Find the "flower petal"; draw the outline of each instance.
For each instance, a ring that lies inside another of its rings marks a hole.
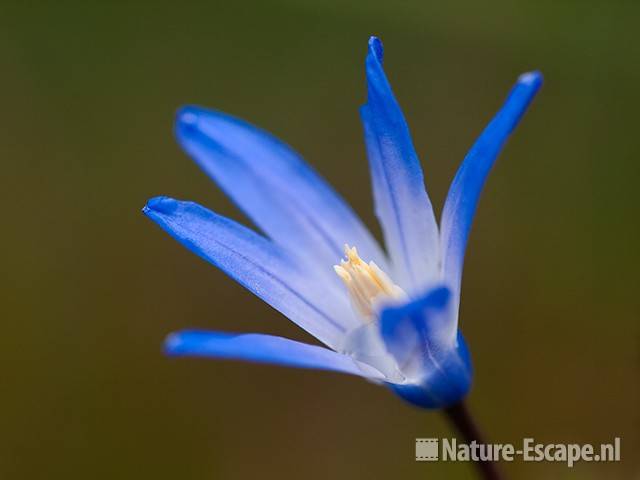
[[[542,75],[538,72],[530,72],[520,76],[501,109],[484,130],[463,161],[452,183],[444,206],[441,227],[443,255],[443,276],[445,283],[453,289],[456,314],[458,308],[461,278],[466,244],[481,191],[490,170],[507,139],[520,120],[542,83]]]
[[[408,402],[424,408],[445,408],[460,402],[468,393],[472,385],[473,371],[469,350],[462,335],[458,331],[456,344],[449,350],[443,351],[438,359],[438,368],[433,369],[420,382],[399,384],[388,383],[392,390]]]
[[[437,359],[442,351],[450,348],[456,337],[456,329],[451,317],[451,293],[448,288],[441,286],[429,291],[417,299],[402,305],[389,306],[382,310],[380,318],[380,333],[389,353],[395,358],[401,370],[409,377],[421,377],[437,367]]]
[[[395,268],[394,275],[402,287],[410,290],[422,287],[437,280],[439,257],[439,241],[438,230],[431,204],[425,189],[423,175],[419,160],[414,149],[409,129],[402,112],[394,96],[382,66],[383,55],[382,42],[373,36],[369,41],[369,48],[366,60],[366,69],[368,92],[367,102],[361,109],[361,113],[372,179],[376,212],[382,227],[387,248]]]
[[[242,285],[320,340],[330,346],[336,346],[346,330],[356,322],[345,294],[335,292],[325,284],[310,276],[283,249],[267,239],[225,217],[220,216],[195,203],[179,201],[166,197],[156,197],[148,202],[142,211],[186,247],[219,268]]]
[[[386,264],[384,253],[371,234],[342,198],[288,146],[269,134],[243,121],[220,112],[189,106],[178,111],[175,130],[178,140],[187,152],[196,162],[252,220],[269,237],[292,252],[304,252],[306,260],[311,260],[332,281],[338,281],[331,267],[342,257],[344,244],[356,245],[365,258]]]
[[[472,375],[471,360],[464,340],[457,330],[455,321],[452,317],[452,298],[450,290],[445,287],[437,287],[419,298],[404,305],[389,307],[381,311],[380,332],[390,354],[394,356],[403,374],[407,377],[407,381],[400,384],[389,383],[392,389],[409,402],[428,408],[442,408],[460,401],[467,393],[471,385]]]
[[[165,343],[165,350],[167,354],[174,356],[188,356],[211,357],[252,361],[253,362],[277,364],[287,366],[334,371],[376,379],[383,379],[382,375],[372,367],[358,362],[347,356],[322,347],[307,344],[275,336],[256,334],[233,334],[216,332],[194,331],[183,331],[169,335]]]

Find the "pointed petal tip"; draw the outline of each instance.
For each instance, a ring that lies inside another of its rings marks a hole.
[[[148,200],[146,205],[142,209],[143,213],[147,215],[154,213],[168,214],[174,211],[178,204],[178,201],[170,197],[164,196],[157,196]]]
[[[174,131],[179,140],[190,134],[194,134],[200,131],[201,127],[201,118],[205,112],[203,108],[193,105],[185,105],[178,109],[175,116],[175,122]]]
[[[182,342],[179,334],[174,332],[166,336],[163,345],[163,350],[166,355],[173,355],[180,346]]]
[[[368,43],[369,51],[379,62],[383,62],[384,51],[382,41],[376,36],[370,36]]]
[[[181,355],[179,354],[184,353],[182,347],[184,346],[183,335],[184,332],[172,332],[166,336],[163,345],[163,351],[165,355],[172,356]]]
[[[198,330],[182,330],[180,331],[171,333],[166,336],[163,345],[163,350],[166,355],[173,356],[192,354],[199,348],[205,346],[207,342],[212,339],[228,339],[236,335],[219,332],[209,332]]]
[[[536,71],[527,72],[522,74],[518,77],[518,83],[527,86],[532,86],[536,88],[539,88],[543,82],[543,76],[541,72],[536,70]]]
[[[184,105],[177,110],[176,115],[176,122],[183,125],[193,125],[197,124],[199,116],[202,110],[201,108],[194,105]]]

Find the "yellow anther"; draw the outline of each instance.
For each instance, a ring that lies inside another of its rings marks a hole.
[[[340,265],[335,265],[334,269],[336,273],[342,280],[347,288],[353,306],[366,322],[372,321],[376,315],[377,305],[385,300],[406,298],[405,292],[398,286],[394,284],[385,272],[383,272],[372,260],[368,264],[359,257],[356,247],[344,246],[346,260],[341,260]]]

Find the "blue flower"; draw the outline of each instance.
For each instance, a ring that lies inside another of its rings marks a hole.
[[[468,350],[457,325],[464,251],[481,190],[496,158],[543,81],[537,71],[520,76],[504,104],[466,156],[451,185],[439,228],[425,189],[422,170],[407,125],[383,69],[383,48],[379,39],[371,37],[366,58],[367,102],[361,109],[376,210],[384,235],[386,253],[343,199],[289,147],[262,130],[229,115],[192,106],[182,108],[177,115],[176,136],[185,150],[266,235],[262,235],[194,203],[163,197],[152,198],[143,209],[145,214],[190,250],[217,267],[326,345],[321,347],[263,334],[234,334],[200,331],[182,331],[168,336],[165,349],[169,355],[228,358],[350,373],[390,387],[409,402],[428,408],[446,407],[460,401],[471,387],[472,371]]]

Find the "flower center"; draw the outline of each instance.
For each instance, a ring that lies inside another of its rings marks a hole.
[[[367,265],[359,256],[356,248],[345,244],[344,248],[346,259],[341,260],[340,265],[335,265],[334,269],[336,273],[342,280],[347,288],[353,308],[357,311],[367,324],[375,319],[379,305],[387,300],[403,299],[407,297],[406,293],[390,279],[388,275],[384,272],[371,260]]]

